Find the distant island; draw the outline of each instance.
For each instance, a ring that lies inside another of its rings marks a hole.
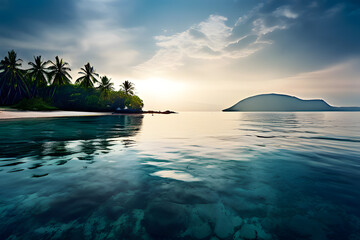
[[[233,111],[360,111],[360,107],[335,107],[330,105],[321,99],[304,100],[296,97],[282,94],[276,94],[273,93],[269,94],[263,94],[249,97],[242,100],[237,103],[231,107],[223,110],[224,112]]]

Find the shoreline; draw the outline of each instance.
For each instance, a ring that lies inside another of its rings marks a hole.
[[[111,115],[111,113],[105,112],[92,112],[70,111],[65,111],[61,110],[51,111],[30,111],[11,109],[7,109],[0,108],[0,121],[3,120],[22,119],[43,118],[65,117],[97,116],[107,115]]]
[[[22,119],[43,118],[66,117],[74,117],[93,116],[116,115],[131,115],[154,114],[169,114],[176,113],[171,111],[146,111],[129,113],[123,112],[125,113],[117,112],[119,113],[113,112],[96,112],[74,111],[59,110],[51,111],[34,111],[20,110],[8,108],[0,108],[0,121],[3,120]]]
[[[144,111],[140,110],[142,111],[121,110],[117,110],[112,113],[114,115],[128,115],[145,114],[177,114],[177,112],[172,111],[168,110],[164,111],[156,111],[152,110]]]

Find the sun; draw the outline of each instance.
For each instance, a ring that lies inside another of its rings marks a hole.
[[[150,78],[141,81],[137,81],[136,87],[138,92],[142,95],[147,95],[160,99],[167,99],[174,98],[181,94],[184,88],[184,84],[178,81],[161,78]]]

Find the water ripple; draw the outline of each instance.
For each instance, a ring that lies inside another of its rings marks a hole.
[[[198,239],[329,239],[359,239],[360,205],[360,148],[359,143],[360,115],[343,113],[181,113],[168,116],[115,116],[20,120],[0,122],[0,239]]]

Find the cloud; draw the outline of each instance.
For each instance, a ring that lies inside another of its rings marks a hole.
[[[279,29],[282,30],[282,29],[286,29],[288,27],[284,24],[275,25],[271,26],[267,26],[264,20],[265,19],[260,18],[258,19],[257,19],[253,22],[254,28],[253,27],[253,32],[260,37],[261,36],[265,35]]]
[[[258,93],[267,92],[273,92],[284,93],[297,96],[303,98],[321,98],[336,106],[351,106],[360,104],[360,98],[359,94],[360,88],[360,82],[358,78],[360,71],[358,67],[360,63],[360,58],[355,59],[351,59],[319,70],[307,72],[303,72],[289,77],[270,79],[257,87]],[[250,86],[248,92],[255,88]]]
[[[292,19],[296,19],[299,15],[296,13],[290,10],[289,6],[283,6],[278,8],[274,11],[274,15],[278,17],[282,17],[281,16]]]
[[[349,94],[358,93],[360,90],[360,81],[358,81],[358,77],[360,73],[360,71],[358,67],[360,63],[360,59],[352,59],[347,61],[315,71],[301,73],[294,76],[278,80],[287,87],[296,89],[300,90],[304,93],[311,92],[309,93],[314,93],[318,92],[324,94],[335,94],[340,93],[344,95]]]
[[[164,70],[174,69],[185,64],[185,59],[190,58],[208,60],[226,58],[241,58],[246,57],[262,49],[264,46],[273,43],[263,37],[273,31],[286,29],[286,25],[282,23],[276,24],[271,26],[267,26],[264,19],[258,18],[249,23],[250,16],[241,17],[233,26],[228,26],[226,23],[228,19],[226,17],[218,15],[210,15],[206,20],[192,26],[185,31],[168,36],[163,35],[155,36],[156,44],[159,49],[152,58],[136,67],[139,70],[163,71]],[[249,29],[245,27],[238,37],[236,29],[241,29],[243,24],[250,25]]]
[[[97,0],[90,0],[90,2],[82,0],[77,2],[73,10],[78,17],[72,24],[50,26],[43,20],[32,20],[32,26],[36,31],[29,32],[18,30],[8,30],[6,31],[13,34],[5,35],[0,35],[1,49],[16,49],[24,60],[32,60],[32,56],[40,54],[46,58],[53,59],[56,54],[65,59],[65,61],[69,62],[72,69],[78,69],[88,61],[95,66],[96,69],[100,74],[117,71],[123,71],[134,63],[138,57],[139,53],[131,44],[135,37],[141,34],[141,28],[123,28],[114,20],[116,13],[111,6],[112,0],[101,1]],[[71,73],[76,80],[78,70],[73,70]],[[16,35],[16,38],[11,36]]]
[[[221,50],[225,47],[227,40],[226,40],[231,34],[232,27],[226,26],[225,22],[228,18],[221,16],[211,15],[207,20],[198,24],[183,32],[170,36],[165,36],[163,35],[154,37],[157,41],[157,45],[163,49],[168,49],[171,54],[174,50],[178,50],[180,55],[185,54],[192,57],[199,58],[209,58],[216,57]]]

